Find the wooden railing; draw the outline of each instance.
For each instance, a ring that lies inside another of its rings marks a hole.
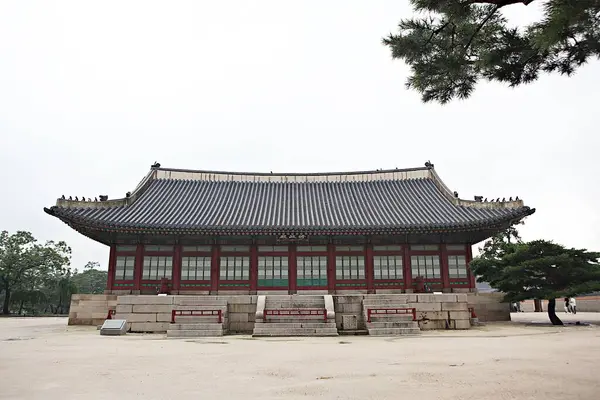
[[[171,323],[175,323],[176,316],[185,316],[200,317],[204,317],[217,316],[218,323],[222,323],[223,319],[222,318],[222,310],[218,309],[219,310],[172,310],[171,317]]]
[[[267,322],[267,316],[297,316],[299,317],[316,316],[314,315],[321,316],[322,314],[324,322],[327,322],[327,309],[307,309],[297,308],[295,309],[265,309],[263,315],[263,321]]]
[[[416,308],[367,308],[367,322],[371,323],[372,316],[393,315],[403,315],[412,314],[413,320],[414,322],[416,319]]]

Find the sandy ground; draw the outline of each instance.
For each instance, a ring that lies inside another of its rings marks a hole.
[[[311,398],[334,399],[491,399],[600,400],[600,326],[569,326],[561,328],[524,324],[533,321],[546,321],[545,314],[523,313],[513,315],[518,322],[489,325],[468,331],[438,331],[411,338],[382,338],[361,336],[328,338],[253,339],[247,336],[233,336],[195,340],[167,340],[161,335],[129,335],[122,337],[102,337],[96,329],[85,327],[66,327],[66,318],[0,318],[0,399],[304,399]],[[581,313],[564,319],[591,321],[600,325],[600,314]]]

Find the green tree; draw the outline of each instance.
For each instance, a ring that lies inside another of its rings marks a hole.
[[[600,253],[590,252],[584,249],[567,248],[549,241],[539,240],[525,243],[512,243],[504,246],[496,252],[483,253],[472,261],[470,265],[471,269],[479,278],[505,294],[505,301],[520,301],[528,299],[547,299],[549,320],[555,325],[563,325],[562,321],[558,318],[555,312],[555,299],[585,294],[600,290],[600,265],[598,261]]]
[[[108,271],[103,271],[98,269],[100,265],[98,262],[88,262],[84,267],[83,272],[79,273],[76,271],[72,279],[77,287],[79,293],[90,294],[103,294],[106,287],[108,276]]]
[[[591,58],[600,58],[600,0],[546,0],[543,4],[543,15],[540,21],[524,27],[510,27],[501,12],[503,7],[523,7],[542,0],[410,0],[419,17],[400,20],[398,34],[391,34],[382,40],[391,50],[393,58],[404,60],[410,67],[412,72],[407,81],[407,87],[421,93],[423,102],[436,101],[443,104],[455,98],[466,98],[470,96],[476,83],[482,79],[506,83],[513,87],[535,81],[541,73],[557,73],[569,75]]]
[[[9,314],[12,292],[17,290],[24,291],[34,291],[42,288],[49,274],[59,271],[69,264],[71,249],[63,242],[56,242],[50,241],[40,245],[30,232],[19,231],[11,235],[6,231],[1,231],[0,236],[0,286],[4,292],[2,314]]]

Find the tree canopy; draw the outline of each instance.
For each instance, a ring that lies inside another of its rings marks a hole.
[[[506,301],[520,301],[530,299],[549,299],[548,311],[550,319],[554,324],[563,324],[554,312],[555,299],[591,293],[600,289],[600,265],[598,261],[600,253],[588,251],[584,249],[567,248],[559,244],[543,240],[537,240],[525,243],[521,241],[509,242],[497,239],[497,246],[492,246],[493,240],[488,241],[489,247],[483,249],[482,254],[471,262],[470,266],[474,274],[478,276],[479,280],[487,282],[493,287],[504,293]]]
[[[98,262],[89,262],[81,273],[69,267],[71,250],[65,242],[57,242],[49,241],[43,244],[38,243],[31,233],[21,231],[11,234],[3,230],[0,234],[0,300],[3,304],[2,313],[8,315],[11,311],[21,313],[26,312],[35,314],[42,313],[65,314],[69,309],[70,301],[72,293],[103,293],[107,278],[107,272],[99,270]]]
[[[501,12],[504,7],[523,7],[543,0],[411,0],[414,10],[418,13],[418,17],[402,19],[399,24],[399,32],[383,39],[383,43],[391,49],[393,58],[403,60],[411,67],[411,74],[407,81],[407,87],[421,93],[423,102],[436,101],[443,104],[455,98],[468,98],[479,80],[504,82],[513,87],[535,81],[541,73],[557,73],[571,75],[591,58],[600,58],[600,0],[546,0],[543,4],[543,16],[539,21],[523,27],[511,27]]]
[[[3,314],[8,314],[12,291],[21,291],[21,297],[30,297],[51,280],[58,278],[69,264],[71,250],[65,242],[56,242],[50,241],[40,245],[30,232],[19,231],[11,235],[6,230],[0,233],[0,286],[4,293]],[[39,298],[39,293],[34,296]]]

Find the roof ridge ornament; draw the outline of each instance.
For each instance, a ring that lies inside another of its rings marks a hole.
[[[424,165],[425,165],[425,167],[429,169],[433,169],[434,168],[434,164],[430,162],[430,160],[429,160],[427,161],[426,161]]]

